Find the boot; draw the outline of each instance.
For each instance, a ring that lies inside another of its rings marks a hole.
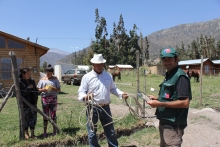
[[[35,130],[31,129],[31,138],[35,139],[36,137],[34,133],[34,131]]]
[[[29,134],[28,130],[25,130],[25,139],[29,139]]]

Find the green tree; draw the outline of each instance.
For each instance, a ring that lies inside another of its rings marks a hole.
[[[138,49],[140,53],[140,57],[141,57],[139,62],[141,66],[142,64],[142,57],[143,53],[138,43],[139,38],[141,38],[137,35],[137,31],[138,29],[135,23],[133,26],[133,28],[134,29],[130,30],[129,34],[130,32],[130,39],[129,44],[131,45],[129,45],[131,49],[129,53],[130,57],[129,60],[129,64],[130,64],[134,67],[136,67],[136,52]]]
[[[206,45],[205,40],[202,34],[201,33],[200,40],[200,55],[203,55],[203,59],[204,58],[208,57],[206,55]]]
[[[219,59],[220,57],[220,39],[219,39],[216,44],[216,59]]]
[[[108,45],[109,43],[106,37],[108,36],[107,27],[107,23],[104,17],[100,17],[99,14],[99,13],[98,9],[95,9],[95,14],[96,18],[95,21],[97,25],[96,26],[95,33],[96,41],[93,41],[91,48],[92,48],[93,52],[98,54],[102,54],[104,58],[108,59]],[[108,60],[107,60],[107,64],[108,64]]]
[[[142,65],[144,66],[146,64],[145,57],[145,52],[143,44],[143,37],[141,31],[140,33],[140,40],[139,38],[140,42],[140,49],[142,52]]]
[[[147,38],[148,37],[145,37],[144,42],[144,46],[145,58],[144,65],[146,65],[147,61],[149,58],[149,49],[148,51],[149,47],[149,42]]]
[[[199,48],[197,43],[194,39],[192,43],[191,42],[192,54],[192,59],[199,59],[200,58],[199,53]]]
[[[45,69],[47,68],[47,64],[49,64],[45,61],[44,60],[43,67],[43,71],[45,74]]]

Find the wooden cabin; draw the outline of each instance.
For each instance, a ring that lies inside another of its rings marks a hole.
[[[129,71],[133,70],[133,66],[131,65],[124,65],[116,64],[114,68],[116,69],[114,70],[123,71]]]
[[[108,65],[107,70],[109,71],[107,72],[112,72],[114,70],[115,66],[113,65]]]
[[[200,71],[201,65],[201,59],[196,59],[194,60],[190,60],[180,61],[179,64],[180,68],[184,70],[186,73],[188,70],[189,69],[196,70],[200,72],[202,71]],[[208,58],[204,58],[203,61],[203,75],[212,75],[214,74],[215,64],[213,64],[213,62]]]
[[[148,67],[149,71],[149,74],[161,75],[164,76],[166,72],[166,70],[164,66],[162,65],[156,65],[154,66],[150,66]]]
[[[17,60],[18,71],[20,68],[29,68],[31,71],[31,77],[36,81],[34,82],[38,83],[40,75],[40,57],[45,54],[46,54],[49,49],[49,48],[40,45],[21,38],[12,35],[4,32],[0,31],[0,83],[3,83],[5,88],[11,87],[14,82],[13,80],[12,73],[11,57],[9,56],[9,52],[12,51],[15,53]]]

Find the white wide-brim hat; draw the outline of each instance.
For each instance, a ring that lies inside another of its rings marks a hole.
[[[105,63],[106,62],[105,58],[104,60],[102,54],[94,54],[93,58],[90,60],[90,62],[96,64]]]

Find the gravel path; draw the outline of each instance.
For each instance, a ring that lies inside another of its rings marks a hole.
[[[189,108],[188,121],[188,125],[184,132],[183,141],[182,147],[220,147],[220,112],[216,112],[216,111],[210,108],[205,108],[201,110]],[[111,104],[111,109],[113,116],[118,115],[116,116],[124,115],[124,113],[127,109],[126,106],[119,105],[115,105]],[[146,111],[151,114],[149,115],[154,115],[155,109],[150,109]],[[159,125],[158,120],[154,118],[153,120],[156,125]]]
[[[206,109],[198,110],[194,109],[190,109],[188,117],[188,125],[186,129],[185,128],[185,133],[183,137],[183,142],[182,147],[220,147],[220,113],[218,112],[213,111],[215,110],[208,108],[204,108]]]

